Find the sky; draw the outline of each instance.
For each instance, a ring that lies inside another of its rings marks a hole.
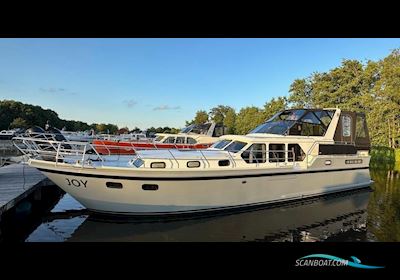
[[[396,48],[400,48],[400,38],[353,39],[269,38],[262,39],[238,38],[232,39],[178,38],[85,39],[11,39],[1,38],[0,43],[0,99],[11,99],[53,110],[63,119],[84,121],[88,123],[111,123],[132,128],[136,126],[142,128],[165,126],[180,128],[185,126],[185,121],[193,119],[197,110],[208,110],[220,104],[231,106],[238,111],[245,106],[262,106],[273,97],[287,96],[290,85],[296,78],[306,78],[314,72],[322,72],[340,66],[342,59],[356,59],[364,62],[383,58]]]

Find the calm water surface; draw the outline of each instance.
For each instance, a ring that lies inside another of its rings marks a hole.
[[[67,194],[63,196],[54,208],[42,219],[42,223],[27,237],[26,242],[43,241],[47,242],[106,241],[278,241],[301,242],[326,241],[400,241],[400,172],[392,169],[371,169],[371,177],[375,182],[370,188],[293,203],[261,209],[232,214],[226,214],[209,217],[173,220],[123,219],[117,218],[107,219],[101,218],[87,212],[84,207]]]

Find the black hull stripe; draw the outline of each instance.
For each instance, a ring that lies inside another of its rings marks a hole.
[[[369,169],[369,167],[357,167],[355,168],[350,168],[323,170],[316,170],[302,171],[292,172],[270,173],[257,174],[237,175],[219,176],[197,177],[146,177],[124,176],[114,176],[95,174],[91,174],[75,172],[70,172],[39,168],[37,169],[43,172],[53,173],[58,174],[85,177],[110,179],[123,180],[129,180],[152,181],[197,181],[210,180],[233,179],[247,178],[262,177],[277,176],[292,175],[298,175],[316,173],[336,172],[341,171],[361,170],[365,169]]]

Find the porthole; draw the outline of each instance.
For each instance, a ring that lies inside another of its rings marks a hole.
[[[158,185],[154,184],[143,184],[142,187],[143,190],[149,190],[153,191],[158,190],[159,186],[158,188]]]
[[[229,166],[230,165],[230,161],[228,160],[220,160],[218,163],[219,166]]]
[[[188,161],[187,163],[187,167],[190,168],[196,168],[200,167],[200,162],[198,161]]]
[[[332,161],[330,160],[326,160],[325,163],[325,165],[331,165],[332,163]]]
[[[109,188],[122,189],[123,187],[121,183],[113,182],[106,182],[106,186]]]
[[[152,162],[150,166],[152,167],[150,168],[165,168],[166,166],[165,162]]]

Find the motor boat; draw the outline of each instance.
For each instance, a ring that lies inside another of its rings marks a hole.
[[[3,130],[1,131],[0,132],[0,140],[10,140],[16,135],[16,131],[14,130]]]
[[[155,139],[144,138],[136,139],[125,138],[122,134],[119,138],[109,139],[99,139],[93,141],[93,145],[99,154],[106,155],[134,155],[136,150],[163,149],[206,149],[219,139],[218,137],[224,134],[225,129],[223,125],[217,124],[214,122],[203,124],[194,124],[182,129],[180,133],[176,134],[161,133],[157,133]]]
[[[68,150],[58,147],[53,160],[45,160],[37,153],[32,153],[28,163],[39,170],[57,185],[90,210],[108,214],[143,215],[155,215],[178,214],[237,209],[306,198],[364,187],[372,183],[369,171],[369,156],[370,143],[365,115],[336,108],[325,109],[293,109],[281,111],[246,135],[224,135],[208,149],[202,150],[136,150],[135,155],[101,155],[97,153],[86,153],[94,147],[89,143],[81,143],[81,149]],[[57,142],[50,141],[54,146]]]

